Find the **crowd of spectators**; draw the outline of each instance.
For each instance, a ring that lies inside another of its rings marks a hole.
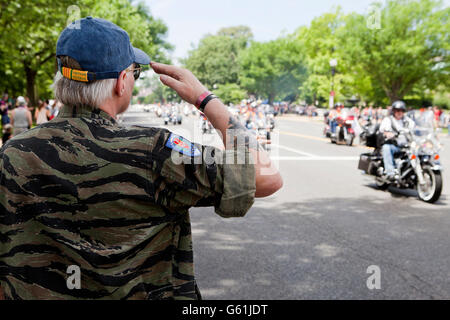
[[[2,140],[1,144],[3,144],[12,137],[21,133],[31,128],[35,124],[37,125],[45,123],[56,117],[59,111],[61,104],[54,100],[39,100],[36,107],[32,106],[28,97],[24,97],[20,96],[16,97],[11,97],[6,93],[4,93],[0,101],[0,111]]]

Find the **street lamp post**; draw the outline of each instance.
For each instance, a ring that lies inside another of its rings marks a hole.
[[[332,77],[331,88],[330,97],[329,108],[332,109],[334,105],[334,99],[335,95],[334,88],[334,78],[336,71],[337,64],[337,60],[336,59],[332,59],[329,63],[330,63]]]

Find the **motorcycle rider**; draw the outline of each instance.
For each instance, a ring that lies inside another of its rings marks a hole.
[[[412,130],[415,125],[414,121],[409,118],[405,115],[406,109],[406,104],[402,101],[395,101],[392,106],[392,115],[384,118],[380,126],[379,132],[383,134],[385,141],[382,147],[382,152],[385,171],[385,175],[388,180],[394,180],[396,175],[396,168],[394,160],[394,157],[396,153],[400,152],[402,146],[406,144],[406,138],[402,132],[406,130]]]
[[[330,128],[331,132],[333,136],[335,135],[337,126],[338,126],[337,119],[339,117],[344,106],[344,105],[340,103],[336,103],[334,107],[330,112],[328,116]]]

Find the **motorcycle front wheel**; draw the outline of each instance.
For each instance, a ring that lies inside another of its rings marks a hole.
[[[353,144],[353,143],[355,136],[353,134],[349,134],[346,140],[347,147],[348,146],[352,146]]]
[[[424,167],[423,170],[424,182],[426,182],[422,185],[417,181],[417,188],[419,199],[423,201],[428,203],[432,203],[436,202],[439,198],[441,194],[442,190],[442,178],[441,171],[434,171],[429,167]]]
[[[384,190],[388,189],[389,185],[390,184],[385,183],[383,179],[380,177],[376,177],[375,179],[375,183],[378,189],[380,190]]]

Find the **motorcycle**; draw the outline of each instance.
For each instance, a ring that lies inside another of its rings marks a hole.
[[[163,116],[164,121],[164,125],[168,125],[168,124],[170,120],[169,114],[168,113],[164,113]]]
[[[190,111],[188,106],[186,106],[185,105],[184,110],[183,112],[185,117],[188,117],[190,113]]]
[[[271,134],[270,130],[271,126],[266,124],[264,120],[259,118],[256,122],[256,128],[257,138],[259,142],[265,150],[269,150],[270,149],[271,139]]]
[[[177,125],[179,123],[178,118],[178,116],[176,112],[173,112],[170,117],[170,121],[173,125]]]
[[[337,124],[335,132],[336,133],[332,133],[330,123],[326,123],[324,131],[324,135],[331,140],[331,143],[336,144],[345,144],[349,146],[352,146],[356,135],[355,131],[353,127],[355,120],[355,116],[350,114],[347,112],[343,112],[335,118]]]
[[[209,133],[207,134],[212,134],[213,127],[211,123],[209,121],[205,116],[203,116],[201,121],[201,125],[202,133],[204,134]]]
[[[432,127],[417,127],[412,131],[404,131],[401,133],[405,136],[407,143],[401,147],[401,151],[395,156],[395,161],[397,173],[394,180],[389,180],[384,174],[384,166],[380,142],[372,153],[365,153],[360,156],[358,169],[363,171],[367,174],[373,176],[377,187],[382,190],[386,190],[391,185],[401,189],[416,189],[420,200],[429,203],[435,203],[439,198],[442,191],[442,168],[439,153],[441,146]],[[370,141],[374,141],[372,137]]]
[[[269,124],[270,128],[269,128],[271,132],[274,130],[275,126],[274,114],[272,113],[268,113],[266,116],[266,122]]]

